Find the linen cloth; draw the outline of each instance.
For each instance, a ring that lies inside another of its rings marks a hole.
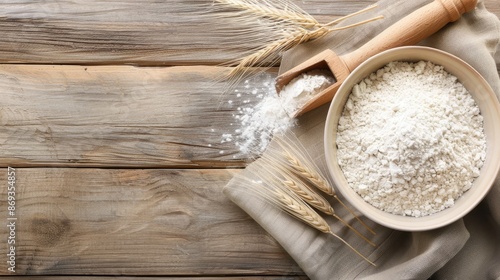
[[[487,196],[470,214],[448,226],[435,230],[420,232],[405,232],[393,230],[376,224],[364,217],[361,218],[378,233],[370,238],[379,246],[373,248],[333,219],[327,219],[333,231],[340,235],[378,266],[373,267],[332,236],[320,232],[291,217],[266,202],[253,197],[242,191],[235,180],[230,181],[224,189],[224,193],[254,219],[271,235],[277,240],[311,279],[500,279],[500,176]],[[497,51],[500,35],[500,21],[495,15],[488,12],[480,0],[476,9],[463,15],[459,21],[449,24],[432,36],[418,44],[436,48],[449,52],[461,58],[470,64],[484,76],[500,100],[500,81],[496,66],[500,61],[500,56]],[[353,29],[332,33],[316,41],[301,45],[284,54],[279,72],[285,71],[327,48],[334,50],[339,55],[357,48],[399,19],[431,1],[425,0],[406,1],[402,0],[381,0],[376,9],[348,20],[341,24],[348,24],[382,14],[386,18]],[[298,118],[298,126],[294,128],[294,132],[324,174],[327,175],[323,152],[323,130],[329,105],[325,105]],[[349,213],[332,201],[331,202],[338,215],[354,225],[357,223]],[[370,236],[365,229],[364,234]]]

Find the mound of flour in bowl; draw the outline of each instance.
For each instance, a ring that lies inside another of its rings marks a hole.
[[[486,156],[486,143],[483,127],[483,118],[477,105],[471,96],[457,78],[445,71],[442,67],[429,62],[421,61],[417,63],[399,62],[391,62],[354,86],[338,124],[337,147],[338,162],[350,186],[367,202],[380,209],[391,213],[418,217],[433,214],[453,205],[458,198],[471,187],[474,180],[478,176]]]

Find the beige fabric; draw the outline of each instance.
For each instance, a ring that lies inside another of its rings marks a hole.
[[[378,234],[372,238],[379,247],[373,248],[356,236],[348,231],[332,218],[327,220],[335,231],[376,263],[378,267],[373,267],[365,262],[344,245],[331,236],[319,232],[290,217],[265,202],[247,195],[234,181],[229,182],[224,191],[226,195],[244,210],[278,241],[311,279],[500,279],[500,177],[496,184],[483,202],[471,213],[463,219],[443,228],[425,232],[400,232],[383,227],[365,219],[373,227]],[[457,55],[475,67],[488,81],[500,98],[500,80],[496,69],[495,56],[498,64],[500,57],[497,52],[500,35],[500,21],[496,16],[488,12],[480,1],[476,10],[465,15],[458,21],[447,26],[421,44],[441,49]],[[333,34],[318,41],[302,45],[290,51],[284,55],[280,72],[285,71],[326,48],[331,48],[339,55],[359,46],[402,17],[430,1],[381,0],[379,4],[379,8],[349,21],[353,22],[383,13],[385,19],[364,26]],[[323,157],[323,131],[326,114],[328,109],[326,105],[301,117],[295,132],[325,174],[326,168]],[[341,218],[352,219],[350,215],[332,201],[335,209]]]

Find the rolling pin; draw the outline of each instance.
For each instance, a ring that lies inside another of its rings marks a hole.
[[[332,100],[335,94],[342,83],[355,68],[370,57],[381,52],[395,47],[411,45],[415,44],[435,33],[448,23],[453,22],[459,19],[463,13],[473,10],[477,4],[477,0],[436,0],[416,10],[398,21],[356,50],[344,55],[339,56],[329,49],[322,52],[280,75],[276,79],[276,89],[279,95],[283,87],[296,77],[306,72],[316,69],[329,69],[332,73],[336,81],[331,85],[322,91],[317,93],[297,110],[291,117],[297,117]]]

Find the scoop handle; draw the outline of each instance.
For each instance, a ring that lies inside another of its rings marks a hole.
[[[385,50],[396,47],[409,45],[413,45],[433,34],[450,22],[453,22],[459,19],[463,13],[473,10],[477,4],[477,0],[436,0],[416,10],[392,25],[364,45],[352,52],[341,57],[345,65],[351,72],[360,64],[368,58]]]

